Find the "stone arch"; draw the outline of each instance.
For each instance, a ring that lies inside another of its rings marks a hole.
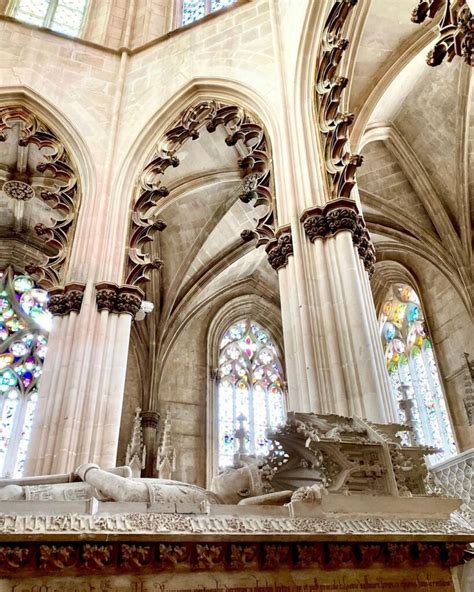
[[[119,231],[128,246],[130,237],[130,220],[128,214],[130,206],[133,209],[137,201],[136,184],[137,174],[144,170],[152,159],[159,139],[164,137],[169,130],[173,128],[180,115],[187,109],[200,102],[214,102],[227,106],[234,106],[243,110],[244,114],[262,127],[267,145],[276,152],[268,161],[271,167],[274,160],[282,164],[284,158],[281,148],[279,127],[273,111],[261,97],[252,89],[233,80],[222,78],[195,78],[187,84],[166,103],[137,135],[124,159],[115,184],[114,202],[120,205],[115,210],[107,231],[113,233]],[[122,252],[110,257],[106,272],[107,277],[113,277],[117,269],[123,269]],[[275,196],[283,185],[283,167],[273,167],[275,192],[272,191],[273,204],[276,208]],[[138,285],[142,282],[144,278],[139,278]],[[123,277],[115,277],[119,282]],[[151,234],[158,229],[151,229]],[[147,231],[142,230],[143,237]],[[125,278],[130,274],[128,269]]]
[[[45,174],[45,179],[50,183],[39,195],[40,199],[57,214],[52,225],[38,223],[34,230],[46,245],[46,262],[35,261],[26,266],[28,271],[33,274],[41,285],[49,289],[63,283],[68,270],[73,239],[79,219],[78,214],[84,194],[90,197],[93,192],[95,180],[94,168],[90,154],[81,136],[66,117],[45,99],[30,89],[18,86],[0,89],[0,124],[2,141],[6,141],[12,126],[18,124],[22,129],[18,142],[19,148],[33,145],[39,150],[46,150],[42,153],[43,161],[39,163],[37,171]]]

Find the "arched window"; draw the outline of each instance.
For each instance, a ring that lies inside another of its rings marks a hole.
[[[202,18],[206,15],[221,9],[235,3],[236,0],[182,0],[182,6],[180,24],[183,26],[191,23]]]
[[[275,347],[268,333],[254,321],[247,319],[234,324],[224,333],[219,346],[219,364],[217,398],[218,424],[218,464],[220,469],[230,466],[234,463],[234,454],[238,451],[258,457],[268,452],[267,430],[273,429],[285,421],[285,410],[282,367]]]
[[[21,21],[40,26],[46,27],[73,37],[79,36],[81,32],[88,3],[88,0],[17,0],[13,5],[11,15]]]
[[[381,329],[386,361],[401,423],[412,426],[412,434],[404,437],[404,444],[423,444],[435,447],[443,451],[429,457],[434,463],[456,454],[456,449],[438,369],[433,352],[432,343],[427,333],[420,301],[415,291],[409,285],[397,284],[391,288],[381,313]]]
[[[9,268],[0,272],[0,476],[4,478],[21,476],[26,456],[33,420],[37,397],[37,388],[47,347],[47,337],[52,317],[46,308],[47,292],[36,287],[32,279],[25,275],[15,273]]]

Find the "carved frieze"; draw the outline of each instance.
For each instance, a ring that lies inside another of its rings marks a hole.
[[[363,218],[359,213],[356,202],[350,199],[340,198],[327,202],[324,207],[315,207],[307,210],[302,214],[301,219],[305,232],[309,239],[313,242],[317,239],[324,239],[335,236],[338,232],[347,231],[351,232],[353,244],[356,248],[365,268],[371,277],[373,273],[375,264],[375,250],[371,240],[370,235]]]
[[[284,267],[288,264],[288,258],[293,255],[293,246],[291,229],[288,225],[279,229],[275,238],[268,243],[265,249],[267,253],[268,260],[273,269],[278,270]]]
[[[344,52],[349,47],[349,41],[343,37],[343,32],[346,27],[353,8],[359,0],[334,0],[325,24],[320,49],[315,86],[319,117],[318,123],[325,154],[325,165],[331,198],[348,198],[355,183],[355,174],[357,169],[362,163],[362,156],[351,154],[349,143],[349,130],[354,118],[354,114],[342,112],[340,108],[343,93],[348,83],[348,79],[339,75],[339,68]]]
[[[439,66],[446,58],[449,63],[456,56],[460,56],[469,66],[474,66],[474,18],[466,0],[458,0],[454,2],[450,0],[443,2],[436,0],[419,0],[418,5],[413,9],[411,18],[412,22],[419,24],[424,22],[428,18],[432,19],[442,13],[442,17],[438,26],[439,36],[434,46],[427,54],[427,64],[431,66]]]
[[[384,566],[389,569],[395,567],[415,567],[420,565],[450,567],[462,563],[466,548],[466,543],[410,542],[387,543],[381,542],[349,542],[345,543],[311,542],[302,543],[292,542],[269,543],[265,542],[247,544],[192,542],[182,544],[174,543],[167,544],[151,541],[144,544],[129,542],[92,543],[88,542],[60,542],[53,544],[25,543],[0,546],[0,575],[9,575],[20,568],[23,575],[43,574],[51,573],[69,575],[78,573],[87,574],[100,570],[101,575],[123,573],[123,569],[145,573],[161,571],[217,570],[300,569],[314,568],[333,569],[353,569],[366,568],[375,565]]]
[[[102,282],[95,285],[96,291],[96,303],[99,312],[106,310],[111,313],[124,314],[129,314],[134,318],[140,309],[144,296],[143,292],[138,286],[124,285],[120,286],[112,282]]]
[[[54,133],[23,105],[0,107],[0,142],[6,142],[14,127],[18,127],[18,146],[27,150],[30,145],[34,145],[39,151],[42,160],[36,166],[38,173],[45,173],[49,180],[53,180],[54,186],[37,192],[39,196],[54,212],[51,226],[36,224],[35,231],[45,242],[48,247],[48,254],[44,264],[31,264],[25,267],[28,273],[34,275],[39,283],[47,289],[60,285],[60,276],[70,245],[75,219],[79,205],[77,178],[72,162],[64,145]],[[36,194],[27,175],[13,171],[3,186],[4,193],[12,199],[24,201],[34,198]]]
[[[85,287],[85,284],[74,282],[76,283],[70,283],[63,287],[52,288],[48,292],[49,299],[48,306],[48,310],[55,316],[62,316],[72,313],[70,312],[80,313]]]
[[[241,154],[238,164],[244,173],[239,198],[246,203],[252,202],[256,208],[264,205],[263,212],[257,221],[256,228],[246,233],[246,239],[257,238],[257,246],[274,239],[274,219],[273,196],[271,190],[270,167],[271,158],[268,143],[262,125],[240,107],[232,105],[226,105],[212,100],[197,102],[186,109],[157,143],[156,150],[151,160],[140,175],[138,196],[133,206],[129,245],[129,252],[126,284],[139,285],[149,280],[151,270],[161,268],[162,262],[152,258],[144,249],[145,244],[154,240],[157,231],[163,231],[167,225],[161,220],[156,220],[152,213],[157,203],[169,195],[169,191],[161,182],[162,176],[169,167],[178,167],[180,163],[178,152],[185,142],[198,139],[202,130],[212,133],[221,125],[227,133],[225,140],[226,146],[237,146]]]

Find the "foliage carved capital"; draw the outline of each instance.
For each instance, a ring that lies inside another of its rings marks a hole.
[[[81,309],[85,287],[85,284],[74,282],[62,287],[53,288],[47,292],[49,297],[48,310],[55,316],[64,316],[73,312],[79,314]]]
[[[120,286],[112,282],[101,282],[96,285],[96,304],[99,312],[106,310],[110,313],[125,314],[129,314],[134,318],[140,308],[144,297],[143,291],[137,286],[124,285]]]
[[[338,232],[347,231],[351,233],[354,246],[357,248],[358,253],[364,264],[364,266],[370,277],[373,275],[375,263],[375,250],[363,217],[359,213],[357,205],[355,201],[341,198],[327,202],[324,207],[315,207],[304,211],[301,218],[306,235],[313,242],[317,239],[326,239],[335,236]]]

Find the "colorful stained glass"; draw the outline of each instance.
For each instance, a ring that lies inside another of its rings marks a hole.
[[[233,4],[237,0],[182,0],[182,12],[181,25],[184,26],[202,18],[206,15]]]
[[[219,469],[234,465],[234,454],[239,451],[258,456],[266,455],[269,445],[266,433],[284,422],[285,410],[282,370],[276,349],[267,332],[255,322],[246,320],[234,324],[225,332],[220,342],[217,403],[218,411],[218,459]]]
[[[32,426],[37,396],[38,380],[41,374],[43,361],[47,350],[47,335],[53,319],[47,309],[47,292],[37,287],[29,276],[17,274],[10,268],[6,270],[0,270],[0,477],[20,476],[25,459]]]
[[[29,23],[50,28],[56,31],[72,36],[78,36],[82,27],[84,16],[87,8],[88,0],[18,0],[13,15],[20,20]]]
[[[381,334],[394,398],[397,403],[400,423],[411,426],[411,435],[402,437],[403,444],[423,444],[435,447],[440,451],[429,457],[430,461],[437,462],[456,454],[456,448],[437,366],[430,341],[426,333],[424,318],[419,298],[414,290],[409,285],[394,285],[390,290],[387,300],[383,305],[380,320]]]

